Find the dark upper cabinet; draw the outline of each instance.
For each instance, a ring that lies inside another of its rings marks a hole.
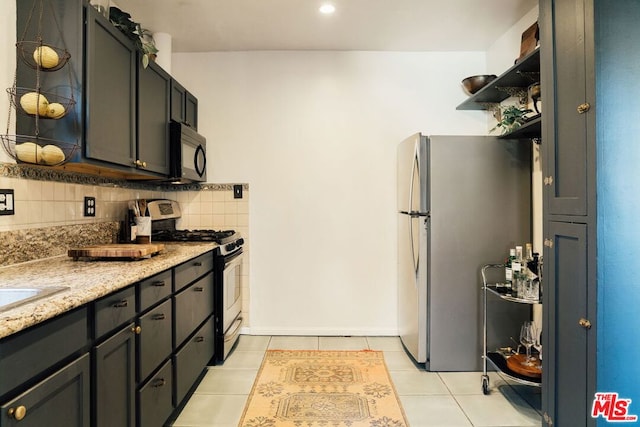
[[[64,33],[64,41],[52,21],[42,29],[44,41],[56,47],[66,47],[71,56],[67,66],[55,72],[40,73],[40,82],[45,91],[54,89],[67,97],[73,94],[76,105],[60,120],[38,120],[38,135],[78,148],[68,155],[66,164],[52,167],[73,171],[132,179],[162,178],[169,176],[169,118],[175,116],[177,121],[188,123],[197,129],[197,99],[168,75],[160,66],[152,62],[143,69],[138,50],[128,38],[84,0],[49,0]],[[31,26],[27,29],[33,1],[17,1],[17,37],[21,38],[26,30],[26,40],[35,39]],[[36,76],[33,69],[17,61],[17,86],[27,88],[36,86]],[[34,118],[19,114],[16,119],[16,134],[33,136],[36,132]]]
[[[169,153],[169,126],[171,77],[160,66],[153,62],[149,63],[148,68],[143,68],[138,60],[137,74],[138,78],[137,110],[138,114],[137,132],[137,159],[138,167],[164,175],[170,174]]]
[[[171,80],[171,120],[186,124],[197,130],[198,112],[198,102],[196,97],[185,89],[181,84],[174,79]]]
[[[16,426],[37,427],[84,427],[90,425],[90,368],[89,355],[87,353],[73,362],[57,371],[27,391],[1,406],[0,425],[4,427]]]
[[[136,153],[136,76],[137,54],[134,44],[92,7],[86,6],[86,27],[85,42],[86,46],[85,91],[85,129],[84,152],[86,158],[107,162],[126,167],[135,167]]]
[[[185,100],[186,106],[186,117],[185,122],[192,127],[197,131],[198,125],[198,100],[194,95],[187,91]]]
[[[589,204],[595,202],[589,198],[590,172],[593,167],[595,148],[594,119],[593,50],[592,38],[586,36],[593,33],[593,22],[584,19],[588,10],[584,0],[567,0],[563,1],[546,1],[541,3],[541,40],[542,46],[541,85],[545,116],[543,127],[543,160],[545,215],[573,215],[584,216],[588,214]]]

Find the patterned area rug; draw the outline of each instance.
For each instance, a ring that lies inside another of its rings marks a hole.
[[[384,362],[383,353],[378,351],[309,351],[269,350],[266,354],[246,405],[239,427],[341,427],[408,427],[408,423]]]

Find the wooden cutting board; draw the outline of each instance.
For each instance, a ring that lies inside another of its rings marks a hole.
[[[164,249],[164,244],[111,244],[93,245],[76,248],[72,248],[68,250],[68,256],[77,259],[81,257],[104,258],[130,258],[137,259],[158,253]]]

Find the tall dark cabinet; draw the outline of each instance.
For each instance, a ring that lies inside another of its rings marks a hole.
[[[544,293],[543,346],[543,426],[594,426],[596,421],[588,415],[596,386],[596,287],[595,264],[595,231],[596,223],[594,174],[595,166],[593,39],[593,0],[542,0],[540,4],[541,80],[545,119],[542,124],[543,178]]]
[[[615,392],[635,403],[640,397],[637,380],[640,369],[634,361],[639,337],[637,308],[640,298],[635,271],[640,250],[637,243],[638,192],[640,151],[637,147],[640,111],[638,72],[640,68],[640,47],[637,42],[639,36],[640,4],[634,0],[607,1],[601,0],[540,0],[541,82],[545,117],[542,127],[543,140],[544,218],[544,253],[543,414],[543,426],[595,426],[605,418],[593,418],[591,413],[595,392]],[[632,405],[631,412],[638,416],[638,409]]]

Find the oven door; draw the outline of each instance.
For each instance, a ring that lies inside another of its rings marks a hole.
[[[229,260],[225,260],[225,264],[223,274],[223,330],[226,335],[229,329],[241,312],[242,304],[242,293],[241,289],[242,271],[242,266],[243,254],[241,253]]]

